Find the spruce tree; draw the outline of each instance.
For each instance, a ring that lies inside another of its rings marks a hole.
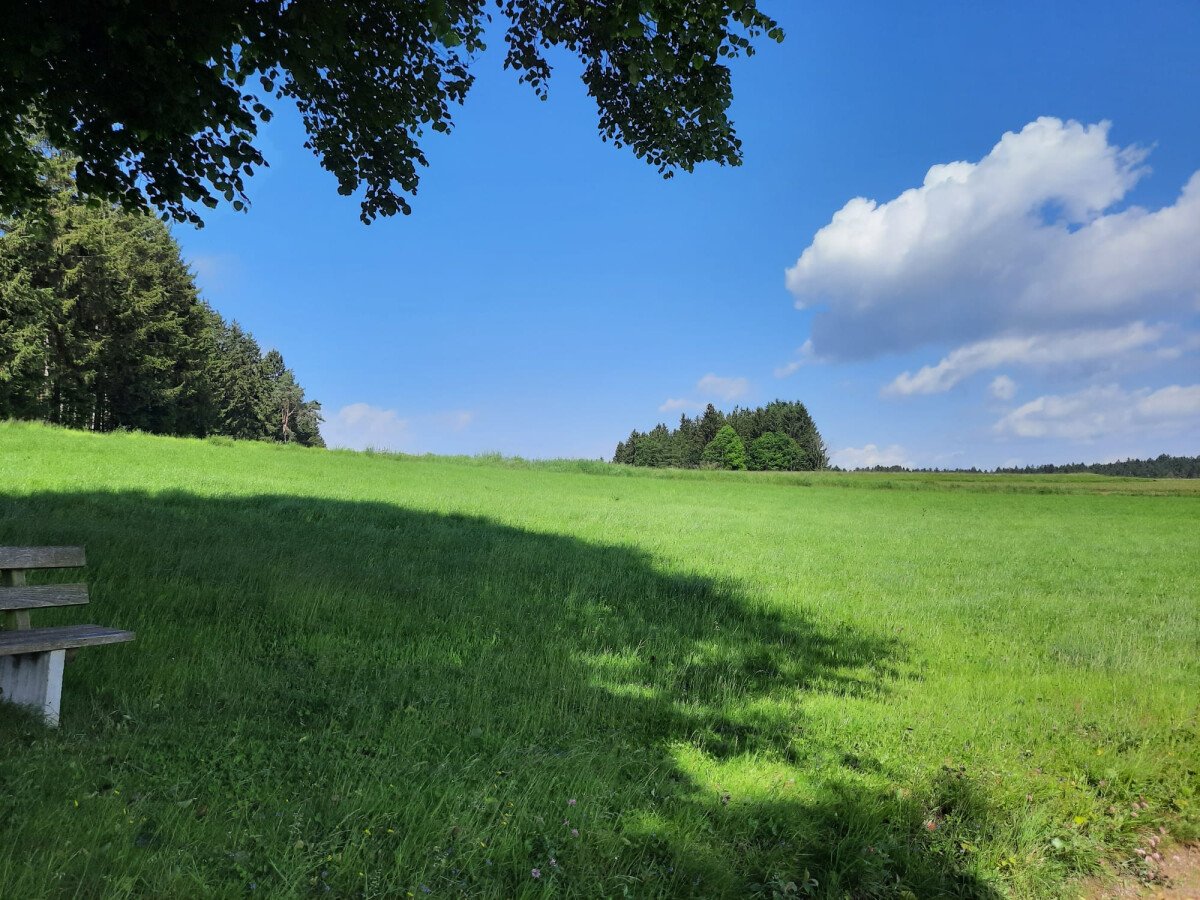
[[[713,440],[718,432],[726,423],[726,417],[710,402],[706,408],[698,423],[699,439],[703,448]]]
[[[70,174],[74,161],[49,152],[43,158],[44,203],[20,215],[0,221],[0,417],[39,419],[66,426],[101,431],[124,428],[179,435],[224,434],[239,438],[289,440],[319,445],[320,406],[308,400],[279,355],[263,357],[254,338],[235,323],[229,326],[199,296],[194,280],[167,228],[157,219],[79,196]]]
[[[628,440],[617,445],[614,462],[637,465],[694,467],[714,464],[713,460],[704,458],[704,452],[724,426],[730,427],[740,439],[746,451],[748,464],[770,468],[803,469],[819,469],[828,467],[827,449],[804,403],[775,400],[763,407],[751,409],[736,407],[726,415],[709,403],[702,415],[694,419],[681,415],[678,427],[672,431],[660,424],[648,434],[631,433]],[[750,454],[755,442],[767,435],[772,436],[760,446],[759,462]]]

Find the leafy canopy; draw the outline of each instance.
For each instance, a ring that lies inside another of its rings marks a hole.
[[[765,432],[751,442],[749,449],[749,467],[754,470],[779,471],[795,471],[809,468],[804,452],[798,442],[788,435],[777,432]]]
[[[214,0],[199,5],[181,0],[91,0],[87,3],[0,4],[0,201],[12,210],[39,193],[38,162],[26,135],[43,132],[53,145],[80,158],[75,176],[83,193],[200,224],[194,203],[213,208],[221,195],[240,210],[245,204],[244,178],[267,163],[255,142],[258,125],[270,119],[269,99],[289,99],[297,104],[307,131],[306,145],[338,179],[340,194],[362,191],[361,219],[410,211],[408,198],[418,190],[418,168],[427,164],[420,143],[427,130],[449,132],[453,125],[451,106],[462,103],[475,78],[469,65],[482,50],[490,16],[488,0]],[[782,30],[750,0],[495,0],[506,21],[504,64],[544,99],[551,73],[549,51],[563,49],[583,62],[583,81],[598,107],[600,137],[631,149],[666,176],[704,161],[737,165],[741,146],[726,112],[732,98],[728,59],[752,53],[755,38],[782,40]]]
[[[701,458],[703,463],[720,468],[736,470],[745,470],[747,466],[747,457],[744,443],[735,430],[729,425],[724,424],[704,449]]]

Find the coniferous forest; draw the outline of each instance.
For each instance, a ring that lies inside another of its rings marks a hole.
[[[72,160],[47,151],[44,164],[42,201],[10,217],[0,213],[0,418],[34,419],[94,431],[133,429],[159,434],[195,436],[217,435],[322,446],[320,404],[308,399],[277,349],[264,353],[252,335],[234,322],[227,322],[199,296],[195,281],[167,227],[157,219],[80,196],[71,177]]]
[[[645,433],[634,430],[627,439],[617,445],[612,462],[645,467],[711,468],[741,470],[779,470],[790,471],[822,469],[828,466],[827,449],[813,420],[803,403],[775,400],[763,407],[748,409],[737,407],[729,413],[720,412],[710,402],[702,415],[692,418],[682,414],[678,427],[669,430],[664,423]]]
[[[1200,478],[1200,456],[1176,456],[1161,454],[1155,458],[1121,460],[1102,463],[1074,463],[1058,465],[1033,465],[1022,467],[997,468],[994,472],[1004,474],[1061,474],[1084,473],[1099,474],[1122,477],[1173,478]]]

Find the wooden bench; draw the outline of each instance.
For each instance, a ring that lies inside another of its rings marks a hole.
[[[26,571],[38,569],[85,566],[86,561],[83,547],[0,547],[0,609],[5,615],[5,630],[0,631],[0,699],[38,708],[49,725],[58,725],[63,673],[69,650],[72,657],[78,648],[131,641],[136,636],[132,632],[91,625],[31,628],[30,609],[87,604],[89,599],[86,584],[26,585]]]

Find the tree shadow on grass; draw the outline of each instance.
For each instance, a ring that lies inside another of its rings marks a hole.
[[[138,630],[133,646],[86,651],[67,673],[62,733],[49,733],[7,709],[0,720],[1,785],[11,797],[0,835],[55,833],[58,845],[13,861],[8,886],[52,894],[51,872],[65,891],[117,885],[133,893],[258,890],[279,894],[491,896],[554,893],[565,896],[904,896],[994,896],[959,858],[924,834],[921,808],[898,797],[875,762],[829,742],[801,710],[813,697],[869,698],[887,690],[901,651],[894,641],[769,610],[735,584],[670,573],[641,551],[505,526],[480,518],[413,511],[386,504],[277,496],[226,498],[126,493],[42,493],[0,499],[0,544],[86,544],[93,602],[86,619]],[[837,773],[808,771],[813,754],[844,760]],[[41,613],[34,624],[84,620],[80,611]]]

